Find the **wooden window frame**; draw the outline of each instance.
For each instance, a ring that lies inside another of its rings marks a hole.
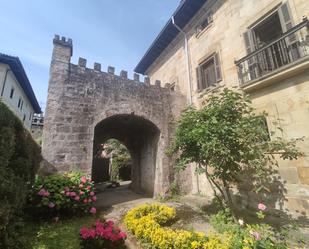
[[[203,91],[201,90],[207,89],[221,81],[222,81],[222,75],[220,59],[219,53],[217,52],[218,53],[214,53],[202,62],[200,63],[196,69],[197,81],[197,85],[198,91]],[[210,83],[205,82],[205,80],[202,75],[203,71],[203,67],[207,64],[211,62],[213,60],[214,73],[215,77],[215,82],[208,84]]]

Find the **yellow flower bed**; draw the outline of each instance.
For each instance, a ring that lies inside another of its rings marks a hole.
[[[206,237],[204,233],[170,229],[162,226],[175,218],[176,213],[174,208],[159,204],[144,204],[130,210],[125,217],[124,221],[128,230],[134,234],[141,241],[151,244],[153,248],[162,249],[229,249],[228,239],[223,241],[216,235]]]

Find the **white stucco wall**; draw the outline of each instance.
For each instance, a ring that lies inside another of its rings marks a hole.
[[[34,109],[31,104],[25,93],[8,65],[0,63],[0,98],[20,119],[24,124],[24,125],[29,130],[31,126],[32,116],[33,118]],[[18,107],[19,98],[23,102],[23,106]],[[12,98],[10,98],[11,88],[15,89]],[[9,70],[6,79],[5,78],[6,72],[8,68]],[[23,122],[24,116],[25,114],[25,119]],[[3,93],[1,97],[2,91]],[[5,80],[5,85],[4,83]]]

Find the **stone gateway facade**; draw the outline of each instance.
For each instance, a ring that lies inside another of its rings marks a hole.
[[[265,111],[269,114],[266,121],[270,134],[270,139],[277,137],[284,139],[305,137],[299,146],[306,156],[294,161],[279,161],[278,173],[276,180],[277,186],[269,190],[268,198],[271,203],[269,207],[300,216],[309,214],[309,134],[308,130],[309,116],[309,23],[309,7],[308,0],[261,0],[257,1],[231,0],[183,0],[179,6],[135,68],[135,72],[148,76],[142,84],[139,80],[139,75],[135,74],[134,80],[127,79],[127,73],[122,71],[119,76],[114,74],[114,68],[109,67],[107,72],[101,72],[100,65],[96,63],[93,69],[86,68],[86,59],[80,59],[78,65],[70,63],[72,52],[72,41],[55,37],[51,66],[46,115],[43,137],[43,156],[60,170],[81,169],[90,173],[92,169],[92,160],[98,146],[110,138],[116,138],[126,145],[131,153],[133,161],[132,175],[134,188],[154,195],[165,194],[174,177],[171,159],[167,157],[165,152],[169,145],[173,129],[173,123],[185,106],[191,104],[199,108],[203,106],[203,101],[214,89],[233,88],[250,95],[257,112]],[[195,165],[190,165],[187,170],[177,178],[181,187],[192,193],[201,193],[210,199],[213,193],[205,177],[195,175]],[[245,209],[258,200],[252,190],[244,188],[241,207]],[[159,80],[165,84],[163,88]]]
[[[43,143],[42,152],[45,159],[54,165],[61,171],[76,169],[91,173],[93,157],[99,145],[111,138],[117,139],[127,147],[131,154],[133,163],[132,172],[132,188],[153,195],[163,194],[168,191],[169,183],[172,177],[170,161],[166,154],[170,139],[174,117],[171,113],[177,113],[181,109],[182,97],[176,92],[171,90],[169,86],[162,87],[159,81],[154,85],[149,85],[149,79],[145,77],[145,82],[140,82],[138,75],[134,75],[134,80],[127,79],[127,72],[122,71],[119,76],[114,74],[114,68],[109,67],[107,72],[102,72],[100,64],[96,63],[93,69],[87,68],[85,59],[80,58],[77,66],[70,62],[73,48],[71,39],[67,40],[63,37],[56,36],[53,41],[54,47],[51,64],[48,97],[43,135]]]

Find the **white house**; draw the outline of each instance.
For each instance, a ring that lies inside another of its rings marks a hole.
[[[25,71],[18,57],[15,57],[3,54],[0,53],[0,98],[21,120],[26,128],[30,129],[34,113],[41,113],[41,109],[36,98],[32,88]]]

